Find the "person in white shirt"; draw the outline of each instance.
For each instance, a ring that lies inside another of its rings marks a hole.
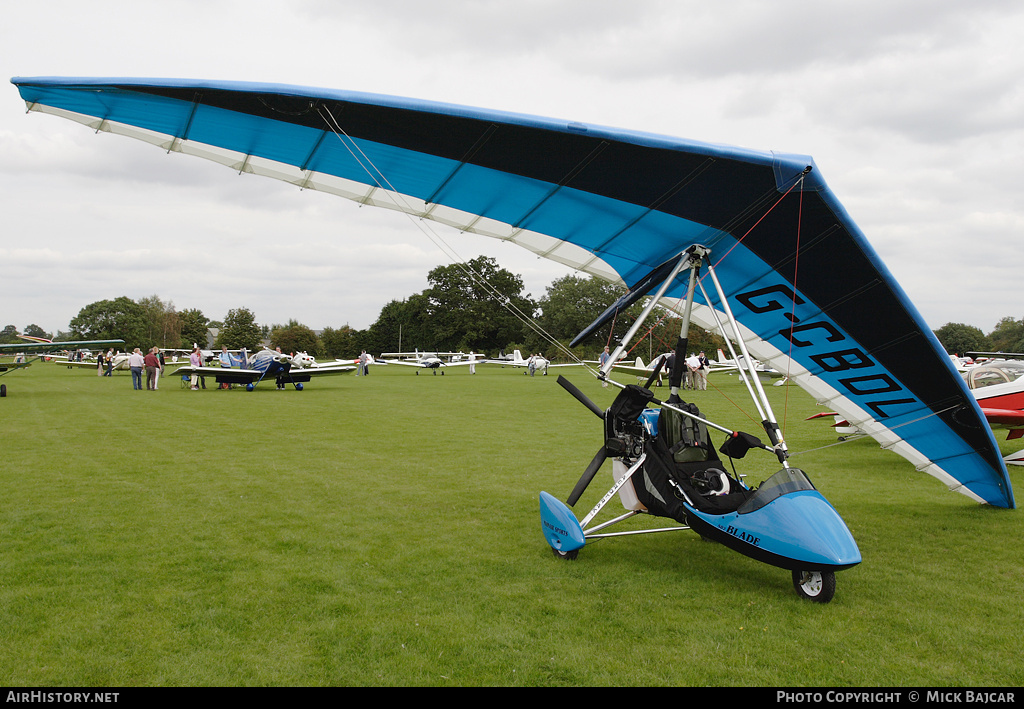
[[[130,369],[132,377],[133,389],[138,390],[142,390],[142,374],[145,364],[141,349],[137,347],[128,358],[128,365]]]

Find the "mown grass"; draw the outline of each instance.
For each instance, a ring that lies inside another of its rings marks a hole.
[[[827,606],[803,602],[793,593],[788,572],[756,563],[686,532],[609,540],[588,545],[575,563],[553,558],[540,534],[536,494],[544,489],[564,499],[600,443],[600,422],[556,385],[555,376],[533,378],[499,367],[453,370],[442,377],[377,366],[370,376],[316,380],[303,391],[185,391],[169,376],[157,392],[134,392],[126,375],[105,378],[42,363],[4,378],[11,392],[0,403],[4,441],[0,511],[0,685],[503,685],[1021,686],[1018,638],[1024,585],[1020,548],[1024,523],[1019,512],[977,506],[868,440],[821,449],[835,438],[826,424],[802,420],[820,409],[798,388],[769,388],[793,451],[817,450],[793,457],[842,514],[861,547],[864,563],[840,574],[836,599]],[[757,432],[757,423],[718,393],[750,409],[733,377],[694,399],[729,426]],[[614,397],[580,370],[561,370],[602,407]],[[778,467],[771,456],[751,454],[741,463],[755,484]],[[602,495],[611,476],[604,470],[577,507],[585,510]]]

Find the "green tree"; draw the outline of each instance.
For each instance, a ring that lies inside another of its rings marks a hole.
[[[261,337],[261,328],[255,321],[253,313],[245,307],[230,310],[224,320],[215,343],[216,347],[226,346],[230,349],[242,349],[255,350],[259,348]]]
[[[359,347],[377,355],[383,352],[407,351],[439,348],[430,327],[427,298],[422,294],[415,294],[404,300],[392,300],[383,307],[377,319],[366,332]]]
[[[139,304],[124,295],[112,300],[103,300],[92,303],[82,308],[77,316],[70,321],[69,325],[73,339],[124,339],[125,348],[130,351],[133,347],[147,348],[153,345],[148,333],[148,324],[145,311]]]
[[[969,351],[987,351],[990,346],[989,340],[979,328],[961,323],[947,323],[933,332],[948,354],[962,355]]]
[[[434,341],[432,348],[454,350],[493,351],[522,339],[528,328],[516,313],[521,313],[528,318],[532,317],[535,305],[528,295],[523,295],[523,282],[521,277],[499,267],[493,258],[481,256],[466,263],[437,267],[428,274],[429,287],[423,293],[428,299],[427,314]]]
[[[272,347],[280,347],[283,352],[289,353],[304,352],[315,357],[323,357],[323,347],[319,339],[312,329],[293,320],[289,320],[288,324],[284,326],[275,326],[271,331],[270,339]]]
[[[989,332],[990,348],[995,351],[1020,353],[1024,351],[1024,320],[1017,320],[1012,317],[1003,317],[990,334]]]
[[[327,358],[354,358],[361,352],[360,341],[361,331],[357,331],[346,325],[336,329],[328,327],[323,330],[320,337],[323,348],[323,356]]]
[[[596,277],[570,275],[554,280],[537,303],[540,313],[537,319],[540,326],[548,335],[567,344],[587,327],[623,294],[622,288]],[[611,331],[614,326],[620,338],[633,320],[624,313],[590,335],[581,345],[588,350],[600,350],[611,338]],[[536,349],[541,346],[530,341],[531,349]]]
[[[6,325],[0,333],[0,343],[7,344],[11,344],[24,341],[17,337],[18,331],[15,325]]]
[[[176,348],[180,346],[181,338],[181,322],[172,302],[165,303],[155,294],[149,297],[141,298],[138,302],[144,313],[146,324],[146,337],[149,342],[162,348]]]
[[[624,294],[621,287],[598,278],[571,274],[555,280],[546,290],[546,294],[537,302],[540,313],[537,319],[544,331],[566,345],[593,322]],[[642,299],[623,311],[616,314],[603,325],[585,338],[576,349],[577,355],[594,359],[605,345],[615,347],[641,314],[647,300]],[[638,340],[648,336],[652,341],[648,351],[662,352],[673,347],[678,333],[678,323],[669,340],[670,344],[664,342],[666,334],[673,329],[665,325],[664,311],[655,310],[639,331]],[[527,344],[530,349],[544,349],[538,338],[528,338]]]
[[[198,344],[202,348],[207,347],[207,340],[208,320],[200,309],[187,309],[178,313],[180,324],[180,336],[181,342],[180,347],[189,348],[194,344]]]

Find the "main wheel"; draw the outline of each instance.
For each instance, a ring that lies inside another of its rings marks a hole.
[[[569,561],[575,560],[578,558],[579,550],[577,549],[569,551],[564,552],[559,550],[552,547],[552,552],[556,558]]]
[[[793,583],[797,594],[803,598],[819,603],[827,603],[831,601],[835,593],[836,585],[835,573],[830,571],[822,572],[793,570],[792,575]]]

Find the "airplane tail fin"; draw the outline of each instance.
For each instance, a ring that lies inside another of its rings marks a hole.
[[[637,356],[635,363],[636,368],[640,369],[644,369],[645,365],[641,357]]]
[[[717,351],[718,363],[721,364],[725,364],[727,361],[723,351],[720,347]]]
[[[520,350],[516,349],[514,352],[513,362],[516,363],[521,363],[524,361],[521,355],[521,354]]]

